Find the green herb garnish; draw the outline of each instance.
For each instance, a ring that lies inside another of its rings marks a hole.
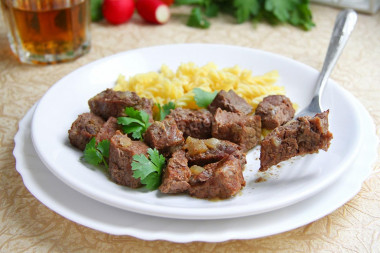
[[[94,21],[99,21],[103,18],[102,9],[103,0],[91,0],[90,3],[91,20]]]
[[[187,26],[201,28],[207,28],[210,26],[210,22],[205,18],[205,14],[203,12],[200,7],[197,7],[193,8],[187,22]]]
[[[219,91],[209,92],[205,91],[199,88],[194,88],[193,91],[194,95],[195,93],[194,99],[197,105],[198,106],[202,108],[207,108],[209,104],[213,101],[216,96],[218,92]]]
[[[312,14],[309,5],[310,0],[175,0],[175,4],[180,5],[191,5],[195,6],[192,10],[187,23],[188,26],[202,28],[207,28],[209,24],[205,17],[214,17],[220,12],[233,16],[238,24],[251,20],[255,22],[260,21],[265,21],[274,24],[287,23],[301,28],[305,30],[309,30],[315,25],[312,20]]]
[[[104,140],[96,144],[96,140],[94,136],[90,141],[91,142],[87,143],[84,151],[84,160],[89,163],[95,165],[104,164],[108,169],[108,165],[105,159],[109,157],[109,153],[110,141],[108,140]]]
[[[133,156],[133,160],[131,165],[133,172],[133,177],[137,179],[140,178],[141,183],[144,184],[147,189],[151,190],[155,190],[160,186],[161,182],[161,176],[163,168],[165,164],[165,159],[163,155],[159,154],[158,150],[149,148],[147,151],[149,155],[149,159],[143,154]]]
[[[135,110],[135,109],[131,107],[127,107],[125,110],[126,117],[118,117],[117,119],[117,123],[121,125],[122,125],[122,129],[125,134],[129,134],[132,133],[132,138],[141,140],[143,134],[151,124],[149,121],[149,114],[144,111]]]
[[[172,109],[175,109],[176,106],[174,102],[170,101],[171,102],[164,104],[162,107],[158,102],[156,105],[158,108],[158,112],[156,116],[156,120],[158,121],[162,121],[168,115],[169,115]]]

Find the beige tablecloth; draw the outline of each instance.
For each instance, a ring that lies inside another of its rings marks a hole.
[[[322,66],[335,18],[339,10],[319,5],[311,5],[316,27],[308,32],[289,26],[281,26],[273,27],[263,22],[254,27],[249,23],[236,25],[231,18],[223,16],[213,19],[211,28],[207,30],[188,28],[185,24],[190,9],[186,7],[172,10],[173,14],[170,23],[160,26],[148,25],[135,16],[129,23],[118,26],[111,26],[104,23],[92,24],[92,48],[89,54],[73,62],[48,66],[33,66],[20,64],[11,53],[8,44],[4,25],[0,22],[0,214],[0,252],[243,252],[380,252],[380,159],[374,164],[372,173],[365,181],[360,192],[350,201],[332,213],[312,223],[290,231],[264,238],[248,240],[235,240],[219,243],[209,243],[197,242],[181,244],[165,241],[146,241],[127,236],[116,236],[103,233],[77,224],[50,210],[29,193],[15,167],[15,159],[12,154],[14,146],[14,137],[18,129],[18,123],[33,104],[57,81],[80,66],[109,55],[127,50],[155,45],[175,43],[219,43],[260,49],[289,57],[318,69]],[[358,98],[374,119],[379,137],[380,116],[380,13],[373,15],[359,14],[358,23],[346,48],[332,74],[332,78]]]

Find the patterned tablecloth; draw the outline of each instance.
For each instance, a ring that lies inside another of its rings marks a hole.
[[[174,8],[172,17],[169,23],[161,26],[148,25],[135,15],[128,24],[113,26],[103,23],[92,24],[92,47],[90,53],[73,62],[48,66],[34,66],[19,64],[9,49],[4,25],[0,22],[0,226],[0,252],[192,252],[380,252],[380,158],[376,161],[369,176],[363,184],[360,192],[350,201],[330,214],[312,223],[287,232],[263,238],[248,240],[234,240],[218,243],[195,242],[183,244],[179,244],[167,241],[146,241],[128,236],[114,236],[91,229],[75,223],[50,210],[35,198],[23,184],[22,178],[15,168],[15,159],[12,154],[14,147],[14,137],[18,129],[18,124],[25,114],[54,83],[77,68],[95,60],[123,51],[150,46],[175,43],[217,43],[254,48],[286,56],[320,70],[338,9],[312,4],[313,17],[317,26],[308,32],[289,26],[280,26],[274,27],[262,22],[255,27],[248,23],[236,25],[230,17],[221,16],[212,20],[212,26],[206,30],[188,28],[185,24],[190,9],[186,7]],[[379,137],[380,116],[380,13],[373,15],[359,14],[357,25],[339,61],[332,74],[332,78],[349,91],[365,106],[374,120]]]

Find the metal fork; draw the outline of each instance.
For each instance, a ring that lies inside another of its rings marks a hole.
[[[321,100],[323,92],[331,72],[335,65],[341,53],[347,42],[350,35],[353,30],[357,20],[357,16],[356,12],[350,9],[347,9],[340,12],[337,17],[335,23],[332,35],[322,68],[315,85],[315,89],[313,97],[311,101],[308,106],[298,113],[296,114],[296,118],[303,116],[312,116],[323,111],[321,104]]]

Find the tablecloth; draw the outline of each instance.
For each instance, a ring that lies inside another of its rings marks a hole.
[[[54,65],[38,66],[20,64],[12,54],[8,45],[4,24],[0,22],[0,252],[380,252],[380,159],[373,165],[372,172],[363,184],[359,193],[350,201],[330,214],[309,224],[290,231],[258,239],[244,240],[234,240],[218,243],[196,242],[180,244],[167,241],[146,241],[128,236],[116,236],[100,232],[75,223],[50,210],[34,197],[23,184],[22,178],[15,168],[15,159],[12,154],[14,147],[14,137],[18,129],[18,123],[26,113],[44,94],[57,81],[79,67],[103,57],[127,50],[157,45],[177,43],[215,43],[259,49],[289,57],[317,69],[321,69],[335,19],[340,9],[313,4],[311,8],[316,26],[309,32],[287,25],[272,26],[266,23],[252,24],[248,22],[241,24],[236,24],[233,18],[222,15],[212,19],[210,29],[197,29],[186,26],[187,15],[191,12],[189,7],[173,7],[170,22],[164,25],[153,25],[145,23],[135,14],[130,22],[117,26],[110,25],[105,22],[91,23],[92,45],[89,53],[72,62]],[[380,13],[373,15],[359,14],[356,27],[331,76],[337,82],[355,96],[366,108],[376,124],[376,135],[380,136]]]

